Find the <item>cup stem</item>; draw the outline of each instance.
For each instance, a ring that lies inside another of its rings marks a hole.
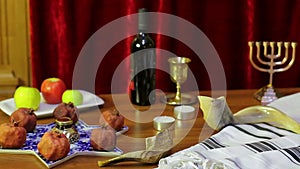
[[[177,89],[175,97],[175,101],[179,103],[181,100],[181,88],[180,83],[177,82],[176,85],[176,89]]]

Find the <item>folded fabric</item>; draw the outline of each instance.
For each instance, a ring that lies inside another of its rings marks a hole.
[[[200,168],[198,169],[211,168],[247,168],[251,169],[279,168],[300,168],[300,135],[294,133],[286,130],[277,128],[267,124],[241,124],[237,125],[229,125],[216,134],[198,144],[160,160],[158,168],[163,169],[172,169],[176,168],[181,169]]]
[[[300,135],[287,130],[278,128],[265,123],[261,123],[259,124],[244,124],[228,125],[216,134],[198,144],[173,154],[171,156],[164,158],[159,161],[158,169],[211,169],[215,168],[236,169],[236,168],[243,169],[264,169],[268,168],[277,169],[290,168],[288,169],[300,168]],[[300,98],[300,93],[299,93],[281,98],[268,105],[278,109],[290,116],[299,122],[300,116],[296,113],[300,113],[300,106],[299,102]]]

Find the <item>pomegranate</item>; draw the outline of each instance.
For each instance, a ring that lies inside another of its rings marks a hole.
[[[18,109],[12,113],[10,117],[10,121],[11,123],[18,122],[18,126],[20,127],[24,127],[25,128],[27,132],[31,132],[35,129],[37,121],[37,119],[36,114],[35,114],[33,109],[29,108],[20,108]]]
[[[70,102],[71,103],[62,103],[60,104],[54,109],[53,114],[54,118],[59,119],[66,117],[70,117],[74,124],[75,123],[78,121],[79,112],[76,106],[74,106],[74,104]]]
[[[0,125],[0,146],[3,148],[21,148],[24,144],[26,140],[26,129],[23,127],[18,126],[18,123],[16,122],[14,123],[4,123]]]
[[[103,150],[110,151],[114,149],[116,145],[116,137],[115,130],[109,126],[103,126],[100,128],[96,128],[92,130],[90,140],[91,146],[96,150]]]
[[[54,161],[66,157],[70,150],[70,144],[67,137],[64,134],[53,131],[49,131],[45,133],[44,134],[41,139],[37,146],[38,150],[43,157],[48,160]]]
[[[110,126],[116,130],[116,131],[120,131],[123,128],[124,124],[124,117],[116,110],[107,110],[103,112],[102,112],[100,116],[99,122],[101,126],[109,125]]]

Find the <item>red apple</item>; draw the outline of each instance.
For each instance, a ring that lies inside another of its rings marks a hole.
[[[44,80],[41,86],[41,92],[46,103],[51,104],[57,104],[62,102],[62,96],[65,90],[66,90],[66,86],[63,80],[53,77],[55,78],[49,78]]]

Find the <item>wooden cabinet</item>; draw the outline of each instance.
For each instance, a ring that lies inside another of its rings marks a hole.
[[[0,95],[12,95],[15,88],[19,85],[31,85],[30,53],[29,24],[29,0],[0,0]]]

